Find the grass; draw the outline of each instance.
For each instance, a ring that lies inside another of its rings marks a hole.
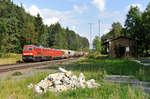
[[[5,64],[10,64],[18,62],[16,61],[21,61],[22,59],[22,55],[20,54],[9,53],[7,54],[3,54],[0,59],[0,65]]]
[[[150,67],[146,66],[144,66],[135,62],[133,62],[127,59],[117,59],[106,58],[102,58],[98,59],[84,59],[75,63],[67,65],[61,66],[69,70],[74,71],[89,73],[90,72],[91,74],[98,73],[96,74],[103,73],[110,75],[131,75],[135,76],[138,80],[149,81],[150,81],[150,76],[149,78],[150,72]],[[51,69],[55,69],[59,67],[59,65],[57,65],[53,67],[48,67]]]
[[[97,82],[98,82],[102,85],[99,87],[94,89],[90,89],[86,88],[84,89],[70,90],[66,92],[56,93],[49,92],[49,91],[43,94],[38,94],[32,89],[28,89],[27,86],[31,83],[35,84],[39,82],[41,80],[45,78],[49,73],[50,72],[43,72],[41,73],[37,73],[39,74],[32,76],[34,77],[30,77],[19,80],[13,80],[9,79],[5,81],[0,81],[0,95],[1,99],[145,99],[147,96],[143,93],[141,89],[134,89],[129,86],[125,87],[127,88],[122,87],[119,85],[108,83],[104,82],[99,79]],[[92,76],[96,76],[96,73],[93,75]],[[89,80],[90,76],[87,77]]]
[[[16,80],[8,79],[4,81],[0,81],[0,89],[4,89],[2,90],[0,90],[0,95],[1,99],[35,99],[34,96],[35,98],[36,94],[33,90],[29,90],[27,87],[30,83],[34,83],[35,84],[39,82],[41,80],[45,78],[45,76],[49,74],[50,73],[39,73],[33,77],[30,77],[19,80]]]
[[[109,83],[102,83],[101,87],[94,89],[90,89],[86,88],[86,89],[73,90],[66,92],[61,93],[60,97],[64,99],[144,99],[145,97],[140,90],[137,90],[133,89],[129,86],[125,88],[122,88],[118,85],[113,85]]]
[[[145,94],[144,94],[142,89],[137,89],[131,88],[128,84],[126,87],[122,85],[118,84],[108,83],[103,80],[105,74],[110,74],[129,75],[134,75],[138,77],[143,77],[143,70],[145,74],[145,71],[143,67],[143,66],[130,61],[125,59],[110,59],[106,58],[98,59],[88,59],[84,58],[77,62],[65,65],[56,65],[48,67],[50,69],[56,69],[61,66],[69,70],[73,71],[74,74],[79,75],[80,72],[83,72],[85,74],[86,80],[89,79],[94,78],[97,82],[101,84],[101,86],[97,88],[91,89],[86,88],[84,89],[70,90],[66,92],[56,93],[49,92],[49,91],[43,94],[38,94],[32,89],[28,89],[27,86],[31,83],[36,84],[47,76],[50,72],[44,72],[38,73],[35,75],[31,77],[26,78],[19,80],[14,80],[8,79],[4,81],[0,81],[0,95],[1,99],[50,99],[145,99],[149,97]]]
[[[11,75],[14,76],[18,76],[23,74],[20,72],[15,72]]]

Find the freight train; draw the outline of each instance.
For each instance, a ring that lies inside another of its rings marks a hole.
[[[68,50],[55,49],[43,47],[44,46],[29,45],[25,45],[23,48],[22,59],[24,62],[35,61],[44,61],[49,60],[60,59],[72,57],[79,57],[84,55],[85,53],[83,52]]]

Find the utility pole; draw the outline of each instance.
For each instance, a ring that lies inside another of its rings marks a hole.
[[[91,41],[92,29],[92,23],[88,23],[90,26],[90,46],[92,45],[92,41],[91,43],[92,39]]]

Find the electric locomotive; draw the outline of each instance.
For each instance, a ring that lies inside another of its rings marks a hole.
[[[56,49],[52,49],[41,46],[31,45],[25,45],[23,49],[22,59],[24,62],[33,61],[41,61],[46,60],[59,59],[63,57],[64,52],[60,50]]]

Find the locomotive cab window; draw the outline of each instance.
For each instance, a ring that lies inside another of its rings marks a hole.
[[[32,48],[29,48],[30,51],[32,51]]]
[[[24,48],[24,51],[28,50],[26,49],[28,48]]]

